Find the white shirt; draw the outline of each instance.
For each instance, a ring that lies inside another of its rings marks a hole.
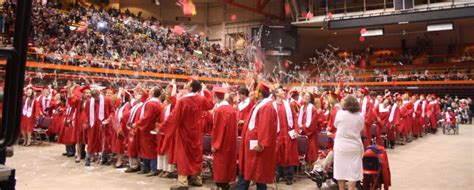
[[[363,145],[361,139],[361,134],[360,134],[364,127],[364,116],[359,112],[355,113],[351,113],[345,110],[341,110],[337,112],[335,119],[334,124],[337,129],[337,131],[334,143],[334,151],[345,151],[349,152],[356,151],[363,151]]]

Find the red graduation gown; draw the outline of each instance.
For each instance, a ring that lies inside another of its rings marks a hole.
[[[329,132],[334,133],[338,130],[337,129],[334,125],[335,118],[337,114],[337,112],[342,108],[338,105],[340,104],[336,104],[336,105],[332,107],[330,112],[328,116],[328,118],[327,127]]]
[[[36,103],[34,98],[32,99],[28,98],[24,98],[23,103],[21,109],[26,103],[29,108],[32,108],[32,112],[30,116],[26,116],[28,115],[22,113],[21,124],[21,132],[24,133],[29,132],[30,134],[33,130],[34,126],[35,118],[37,114],[37,110],[35,105]]]
[[[65,108],[64,106],[60,106],[59,103],[54,101],[55,102],[51,102],[50,105],[49,109],[51,109],[51,123],[49,127],[48,128],[48,135],[60,134],[59,133],[62,128],[62,125],[64,125],[65,118],[65,114],[63,114],[63,112]]]
[[[97,153],[102,151],[103,149],[103,134],[100,133],[103,131],[101,131],[104,126],[99,118],[99,114],[100,100],[98,97],[95,101],[94,106],[95,106],[94,111],[94,122],[93,126],[90,126],[90,116],[89,111],[90,113],[91,99],[87,100],[85,108],[85,116],[88,128],[87,131],[87,152],[90,153]],[[110,99],[106,97],[104,97],[104,116],[103,120],[107,120],[113,112],[113,106]]]
[[[236,163],[237,159],[237,135],[238,131],[237,124],[237,110],[230,105],[224,105],[215,109],[213,115],[214,113],[213,123],[214,125],[212,129],[212,147],[216,150],[213,155],[214,163],[213,168],[214,166],[213,173],[214,181],[220,183],[228,183],[234,181],[236,177],[236,171],[237,167]]]
[[[192,93],[186,95],[179,99],[168,120],[160,127],[165,136],[165,147],[171,143],[166,141],[173,140],[171,145],[175,146],[170,149],[169,162],[177,165],[178,175],[189,176],[197,174],[201,171],[202,159],[202,128],[198,121],[202,117],[203,111],[207,111],[213,108],[213,104],[209,92],[205,91],[205,97]]]
[[[130,115],[132,114],[131,112],[133,109],[128,112],[124,114],[124,118],[125,117],[129,119],[125,122],[124,133],[127,134],[127,140],[128,144],[127,149],[127,153],[128,157],[134,158],[138,158],[139,153],[137,128],[130,128],[128,125],[128,121],[131,121],[130,125],[139,121],[139,118],[142,107],[143,109],[143,104],[139,105],[136,105],[140,103],[141,102],[134,102],[134,106],[138,106],[136,113],[134,115]]]
[[[201,121],[202,128],[203,130],[203,134],[211,134],[213,125],[212,122],[212,113],[208,112],[210,111],[205,111],[202,116],[200,121]]]
[[[122,117],[118,118],[118,114],[114,114],[116,118],[117,117],[114,121],[116,126],[115,132],[113,136],[112,147],[112,152],[116,154],[124,154],[126,146],[128,131],[127,129],[126,131],[126,125],[130,115],[131,104],[132,103],[128,102],[127,103],[122,106],[124,106],[122,110]],[[124,133],[123,134],[119,134],[119,130],[120,130]],[[118,113],[120,109],[115,112]]]
[[[66,121],[68,118],[69,114],[73,113],[73,112],[72,108],[68,105],[65,106],[67,107],[59,107],[59,109],[55,112],[57,113],[53,113],[53,121],[52,126],[57,125],[60,130],[59,132],[58,143],[61,143],[67,145],[74,145],[76,142],[75,130],[75,126],[71,123],[67,123]]]
[[[367,98],[366,105],[366,110],[364,116],[364,121],[365,119],[364,125],[364,129],[366,137],[363,143],[364,143],[364,147],[369,146],[371,143],[371,127],[373,120],[373,111],[372,113],[373,106],[373,102],[371,98],[372,97],[366,96],[360,100],[360,107],[362,111],[362,109],[364,102],[364,98]]]
[[[389,129],[389,133],[387,134],[387,138],[392,141],[396,139],[395,133],[396,135],[397,131],[397,130],[400,125],[400,107],[399,105],[393,104],[390,111],[394,110],[393,119],[392,121],[388,120],[390,128]],[[394,106],[396,105],[396,107]],[[390,118],[390,115],[389,116]]]
[[[373,110],[375,118],[379,118],[375,121],[377,121],[377,125],[376,132],[375,137],[376,135],[376,144],[380,146],[383,146],[383,142],[381,138],[382,130],[383,128],[388,127],[389,122],[388,121],[391,109],[391,107],[390,105],[386,108],[384,110],[383,105],[382,103],[380,104],[378,104]]]
[[[277,107],[278,114],[278,118],[280,125],[280,131],[277,138],[277,145],[276,162],[277,166],[296,166],[299,164],[298,151],[298,143],[297,139],[291,139],[288,132],[294,129],[297,135],[299,133],[299,129],[297,126],[296,114],[291,107],[291,103],[290,105],[293,121],[293,126],[289,126],[286,112],[285,107],[283,103],[276,103]]]
[[[151,131],[156,129],[157,123],[161,123],[163,119],[162,118],[162,107],[158,99],[148,100],[141,109],[145,109],[142,116],[140,111],[139,116],[140,120],[136,123],[138,131],[137,129],[139,145],[139,157],[147,159],[156,159],[157,155],[156,146],[157,148],[156,139],[156,135],[150,134]]]
[[[419,102],[415,109],[417,110],[413,112],[415,113],[413,117],[412,127],[413,135],[420,135],[422,131],[422,101],[419,101]]]
[[[312,163],[318,159],[319,143],[318,139],[318,135],[320,131],[319,125],[320,119],[319,121],[320,116],[315,107],[312,108],[312,118],[309,127],[306,126],[306,121],[308,113],[307,112],[306,105],[303,109],[303,113],[299,113],[304,115],[303,116],[302,121],[302,125],[303,130],[307,136],[308,138],[306,156],[306,160],[310,163]]]
[[[77,144],[86,144],[87,140],[86,131],[87,133],[87,128],[84,127],[85,109],[85,103],[80,96],[75,95],[74,97],[68,98],[68,106],[70,106],[72,110],[67,113],[66,120],[72,122],[70,122],[74,129],[74,135]]]
[[[398,134],[399,133],[403,135],[406,135],[412,132],[412,127],[413,115],[412,117],[413,111],[413,102],[409,101],[409,102],[405,104],[400,107],[400,125],[398,130]]]
[[[174,140],[170,139],[165,140],[166,136],[161,133],[160,132],[157,136],[157,151],[158,155],[166,155],[170,156],[171,150],[174,149]],[[164,121],[168,119],[169,118],[169,114],[167,117],[166,112],[166,111],[169,105],[170,108],[169,113],[170,115],[176,104],[176,96],[173,96],[169,99],[171,100],[171,104],[167,105],[164,105],[162,114],[163,116],[162,117]],[[172,138],[175,136],[173,135],[168,135],[168,138]],[[170,133],[174,133],[176,131],[174,131]]]
[[[275,179],[276,153],[277,129],[277,114],[272,104],[272,100],[264,105],[258,110],[255,121],[255,128],[252,130],[248,129],[251,116],[250,114],[244,125],[243,135],[239,157],[240,171],[245,180],[268,184],[273,183]],[[258,140],[258,144],[264,147],[263,151],[259,152],[250,149],[250,140]]]
[[[429,103],[430,112],[429,117],[432,130],[437,128],[437,119],[440,112],[440,108],[438,103],[435,101],[433,101]]]
[[[253,99],[251,99],[250,98],[249,103],[246,107],[242,108],[243,109],[237,108],[239,109],[238,114],[238,120],[245,121],[247,120],[250,115],[252,110],[256,103],[257,102]],[[239,126],[239,136],[243,136],[243,126]]]

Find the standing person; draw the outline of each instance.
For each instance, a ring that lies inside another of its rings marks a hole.
[[[53,101],[52,95],[50,92],[49,88],[45,88],[41,90],[41,95],[36,98],[36,103],[34,104],[38,107],[36,109],[39,116],[40,117],[49,117],[52,110],[48,109],[50,106],[52,99]]]
[[[327,131],[331,132],[332,133],[336,133],[336,129],[334,125],[334,121],[338,111],[341,110],[341,105],[340,107],[339,101],[340,99],[338,95],[334,93],[332,93],[327,96],[328,113],[327,117]]]
[[[259,96],[260,100],[252,110],[244,125],[242,132],[242,140],[239,157],[239,166],[240,172],[239,181],[237,187],[238,190],[247,190],[251,181],[256,181],[257,190],[262,190],[267,188],[267,184],[273,183],[275,179],[274,172],[276,164],[275,158],[277,134],[277,126],[278,118],[275,109],[273,108],[271,95],[270,86],[260,82],[259,89]]]
[[[298,118],[297,123],[300,129],[302,129],[308,138],[306,154],[305,160],[312,165],[318,158],[318,151],[319,149],[318,134],[320,130],[319,127],[319,116],[317,111],[313,104],[314,102],[314,96],[311,92],[306,92],[303,97],[303,104],[301,105]]]
[[[237,127],[237,110],[228,103],[225,99],[227,89],[220,87],[214,87],[213,91],[214,91],[216,105],[213,112],[213,125],[211,136],[212,134],[212,149],[214,162],[213,177],[217,187],[226,190],[230,189],[229,183],[235,181],[237,169],[236,160],[237,162],[237,147],[236,149],[238,128]]]
[[[109,155],[112,151],[113,128],[112,123],[112,119],[115,115],[115,111],[120,105],[120,100],[117,101],[117,99],[115,95],[115,91],[116,90],[111,87],[106,87],[104,90],[104,97],[109,99],[111,102],[111,108],[110,116],[111,116],[108,122],[102,126],[100,133],[102,137],[102,148],[101,165],[110,164],[108,163],[109,159]]]
[[[335,126],[337,131],[334,143],[334,177],[338,182],[339,190],[344,190],[346,181],[348,182],[349,190],[355,190],[356,182],[362,180],[363,176],[362,158],[364,150],[363,144],[361,140],[361,132],[364,128],[365,122],[364,116],[359,112],[360,108],[356,98],[351,95],[345,97],[342,104],[342,110],[338,112],[335,121]]]
[[[365,121],[365,125],[364,130],[366,137],[364,141],[364,145],[365,147],[370,145],[371,143],[371,133],[372,117],[372,113],[373,105],[371,97],[369,95],[369,90],[365,87],[361,88],[359,88],[357,92],[357,97],[360,105],[359,105],[361,109],[361,112],[364,116]]]
[[[421,137],[422,126],[422,104],[422,100],[418,98],[418,95],[413,95],[412,98],[412,102],[414,103],[414,107],[412,117],[413,117],[412,124],[412,129],[413,137],[417,138],[420,137]]]
[[[114,166],[115,168],[119,168],[123,166],[123,159],[125,151],[127,139],[127,134],[123,133],[125,132],[126,125],[130,115],[130,110],[132,109],[131,94],[124,89],[119,89],[119,98],[122,99],[122,104],[119,109],[115,113],[116,119],[114,125],[115,131],[113,140],[112,145],[112,152],[117,155],[117,160]]]
[[[98,153],[102,151],[102,141],[101,128],[105,126],[110,123],[110,117],[113,112],[113,106],[110,99],[101,95],[99,91],[94,88],[91,92],[91,99],[86,102],[86,108],[85,106],[86,113],[85,122],[86,120],[85,126],[89,127],[87,131],[87,150],[86,161],[85,166],[90,166],[90,162],[93,156]]]
[[[205,85],[203,85],[197,80],[191,80],[185,87],[192,93],[189,93],[180,98],[175,108],[166,122],[162,126],[160,130],[164,133],[166,139],[174,140],[174,148],[170,153],[171,158],[170,162],[177,165],[178,177],[178,187],[188,187],[188,176],[192,177],[191,185],[196,186],[202,186],[201,169],[202,161],[202,130],[197,122],[202,116],[203,112],[213,108],[213,103],[209,93],[206,89]],[[199,93],[202,89],[204,96],[199,95]]]
[[[400,107],[400,125],[398,129],[398,133],[400,134],[401,140],[401,145],[403,145],[411,139],[411,135],[413,118],[412,113],[413,115],[413,111],[414,103],[410,101],[410,97],[408,93],[406,93],[402,95],[402,104]]]
[[[34,126],[35,114],[36,116],[35,110],[36,112],[35,99],[33,89],[29,86],[28,86],[25,91],[26,92],[24,97],[23,104],[21,123],[21,133],[24,140],[23,145],[24,146],[29,146],[31,145],[31,141],[32,133]]]
[[[76,152],[75,147],[76,139],[74,135],[74,126],[70,125],[67,125],[66,120],[67,110],[66,97],[59,94],[58,93],[55,97],[55,102],[53,102],[54,110],[53,112],[52,127],[55,127],[59,129],[59,134],[57,142],[65,145],[66,147],[66,153],[68,153],[64,156],[70,157],[74,157]]]
[[[390,148],[393,149],[395,145],[396,139],[398,135],[398,134],[397,130],[400,124],[400,106],[398,106],[402,104],[402,101],[400,97],[397,96],[393,99],[396,101],[392,104],[391,108],[390,113],[388,118],[389,126],[387,137],[390,142]]]
[[[376,138],[376,144],[380,146],[384,146],[383,141],[381,137],[383,129],[383,128],[387,128],[387,132],[388,131],[389,123],[389,118],[391,111],[390,99],[386,98],[374,108],[374,115],[377,127],[375,136]]]
[[[89,86],[80,87],[73,84],[69,83],[67,87],[68,91],[68,99],[67,104],[68,107],[66,111],[66,126],[74,127],[74,136],[76,143],[76,158],[75,162],[79,163],[81,159],[85,159],[86,156],[85,147],[87,140],[86,136],[88,127],[84,125],[85,123],[84,119],[86,114],[85,106],[87,101],[91,98],[91,92]]]
[[[124,172],[131,173],[140,171],[139,158],[138,160],[139,153],[139,149],[138,145],[139,141],[136,128],[133,128],[133,123],[138,122],[139,118],[139,114],[143,108],[143,104],[148,97],[148,93],[140,87],[137,87],[134,94],[136,98],[132,104],[133,106],[130,112],[123,117],[129,118],[124,129],[123,127],[124,134],[127,134],[127,140],[128,144],[127,149],[127,154],[129,158],[129,168]]]
[[[162,170],[158,177],[166,178],[172,174],[175,170],[175,166],[170,163],[170,151],[174,149],[174,142],[171,140],[165,140],[165,136],[159,132],[157,136],[158,140],[158,145],[157,149],[158,157],[158,161],[157,166],[159,171]],[[171,83],[171,86],[166,89],[165,96],[165,102],[163,105],[163,120],[166,122],[176,105],[176,101],[177,87],[174,78]],[[175,131],[171,132],[174,133]],[[167,144],[164,143],[167,142]],[[167,136],[170,137],[172,136]]]
[[[301,99],[299,95],[299,92],[297,90],[293,90],[290,92],[290,96],[291,95],[289,99],[290,105],[294,113],[299,114],[297,113],[300,109],[300,99]]]
[[[434,134],[437,132],[437,123],[440,113],[441,113],[440,108],[439,102],[437,102],[436,97],[433,93],[432,95],[428,96],[429,105],[429,109],[430,129],[431,133]]]
[[[292,109],[291,104],[286,100],[284,100],[285,96],[285,91],[280,87],[276,89],[275,95],[276,99],[273,103],[273,107],[276,109],[278,118],[279,129],[278,134],[277,141],[276,162],[278,169],[277,182],[281,177],[286,178],[286,184],[289,185],[293,184],[293,180],[294,168],[299,165],[298,150],[298,144],[297,137],[299,133],[299,129],[297,124],[295,123],[296,119],[295,113]]]
[[[255,104],[255,98],[252,96],[250,96],[250,93],[248,88],[244,86],[242,86],[239,90],[239,99],[240,101],[238,105],[238,118],[239,136],[242,136],[242,128],[245,121],[249,116],[251,111]]]
[[[159,174],[157,168],[157,150],[156,138],[155,134],[150,133],[157,128],[158,124],[162,122],[162,107],[160,102],[158,98],[161,94],[161,88],[155,87],[150,89],[149,93],[151,96],[143,105],[140,113],[138,122],[134,123],[131,128],[137,128],[138,142],[139,152],[138,154],[141,159],[143,163],[141,171],[139,174],[148,174],[147,177],[153,176],[157,176]]]

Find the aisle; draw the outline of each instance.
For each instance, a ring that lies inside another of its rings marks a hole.
[[[466,189],[474,187],[474,132],[473,125],[463,125],[459,135],[444,135],[440,133],[419,139],[405,146],[399,146],[394,150],[390,150],[389,154],[392,176],[392,190],[405,190]],[[95,189],[100,190],[126,190],[167,189],[177,183],[173,180],[154,177],[150,178],[136,174],[126,174],[111,167],[98,167],[93,163],[93,167],[85,168],[82,162],[76,165],[72,158],[67,158],[60,155],[64,150],[63,145],[52,144],[40,146],[26,147],[15,146],[15,156],[7,161],[8,165],[17,169],[17,190],[37,189],[60,190],[66,189],[71,190]],[[292,186],[288,186],[283,183],[279,184],[279,189],[287,190],[294,189],[317,189],[312,181],[305,179],[300,179]],[[209,189],[214,185],[209,181],[203,188],[190,188],[193,189]]]
[[[411,189],[415,190],[425,190],[469,189],[474,188],[474,132],[473,125],[460,125],[460,135],[443,135],[441,131],[436,134],[416,140],[409,144],[402,146],[398,146],[396,149],[389,152],[389,159],[392,176],[392,190],[407,190]]]

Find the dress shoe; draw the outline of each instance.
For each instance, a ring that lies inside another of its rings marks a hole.
[[[61,154],[63,155],[61,156],[67,156],[69,154],[66,152]]]
[[[74,157],[75,156],[73,152],[72,154],[68,154],[65,156],[70,157]]]
[[[117,164],[117,162],[114,166],[114,168],[122,168],[123,167],[123,163]]]
[[[136,174],[146,174],[150,173],[150,170],[141,170]]]
[[[154,171],[150,172],[150,173],[145,176],[147,177],[158,176],[159,174],[159,172],[157,171]]]
[[[140,169],[138,168],[127,168],[127,170],[125,170],[125,173],[132,173],[140,171]]]
[[[88,166],[86,167],[90,166],[91,162],[90,159],[86,159],[85,164],[85,166]]]

